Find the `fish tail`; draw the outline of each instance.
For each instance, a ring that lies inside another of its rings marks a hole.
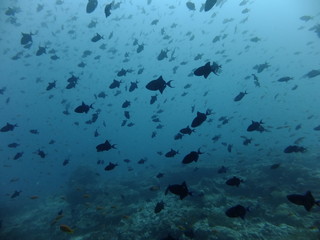
[[[171,80],[169,81],[165,84],[171,88],[174,88],[171,86],[171,82],[174,80]]]

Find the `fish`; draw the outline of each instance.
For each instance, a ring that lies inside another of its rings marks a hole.
[[[13,159],[14,160],[16,160],[22,157],[24,153],[25,152],[20,152],[16,153]]]
[[[161,50],[160,54],[158,55],[157,60],[161,61],[162,60],[165,58],[168,58],[167,54],[168,52],[168,50]]]
[[[71,229],[68,225],[61,224],[63,225],[59,225],[61,226],[59,227],[62,232],[70,233],[70,234],[75,232],[73,231],[75,230]]]
[[[229,217],[232,218],[241,217],[239,218],[244,219],[245,216],[247,211],[248,211],[248,209],[241,205],[237,205],[233,207],[232,207],[227,210],[226,210],[225,214]]]
[[[26,34],[28,33],[22,33],[22,37],[20,42],[22,46],[23,45],[26,45],[33,42],[32,37],[33,34],[32,33]]]
[[[287,195],[287,199],[294,204],[304,206],[304,208],[308,211],[310,211],[314,205],[316,205],[320,206],[320,201],[315,201],[315,200],[311,192],[309,191],[308,191],[304,194],[306,195],[295,194]]]
[[[314,126],[313,130],[318,131],[320,131],[320,125],[319,125],[315,127]]]
[[[289,146],[284,149],[284,153],[291,153],[295,152],[295,153],[299,152],[303,153],[307,151],[307,149],[303,147],[295,145],[291,145]]]
[[[121,83],[123,82],[121,81],[113,80],[113,81],[109,86],[110,89],[119,88]]]
[[[139,164],[143,164],[148,160],[146,158],[144,158],[140,159],[137,163]]]
[[[212,9],[212,8],[217,2],[217,0],[206,0],[204,8],[205,13],[206,12]]]
[[[226,183],[227,185],[231,186],[235,186],[239,187],[240,183],[245,181],[242,181],[244,180],[238,178],[234,176],[234,177],[227,180]]]
[[[157,94],[153,96],[151,96],[150,103],[151,105],[155,103],[157,100]]]
[[[15,143],[12,143],[8,144],[8,147],[11,148],[15,148],[19,146],[21,144]]]
[[[195,4],[194,3],[189,1],[189,2],[186,3],[186,5],[188,9],[193,11],[197,9],[195,9]]]
[[[252,138],[248,138],[244,136],[241,136],[241,138],[245,139],[243,141],[243,145],[247,146],[248,145],[252,142]]]
[[[156,214],[160,212],[164,209],[164,203],[165,202],[161,201],[157,203],[154,210],[154,214],[155,212]]]
[[[234,99],[235,102],[240,101],[244,98],[243,97],[247,94],[246,90],[245,92],[240,92]]]
[[[280,78],[276,81],[281,82],[287,82],[293,79],[292,77],[286,77],[288,76]]]
[[[305,73],[304,78],[313,78],[319,75],[320,75],[320,70],[313,70],[309,71],[306,75]]]
[[[104,143],[100,144],[99,143],[96,147],[97,152],[108,151],[112,149],[116,149],[116,144],[112,144],[112,146],[108,140],[107,139]]]
[[[163,173],[159,173],[155,176],[158,178],[161,178],[165,175]]]
[[[88,0],[88,2],[86,8],[86,13],[92,13],[96,8],[98,4],[98,1],[96,0]]]
[[[39,133],[40,132],[36,129],[31,129],[29,132],[33,134],[38,135]]]
[[[307,22],[308,21],[313,19],[313,17],[311,16],[305,15],[301,17],[300,16],[300,20]]]
[[[194,71],[194,75],[199,76],[204,76],[205,80],[207,78],[212,71],[210,63],[211,62],[207,62],[206,64],[198,68]]]
[[[271,169],[273,170],[278,168],[282,165],[279,163],[274,163],[276,164],[272,164],[270,167],[270,169]]]
[[[71,77],[67,79],[68,85],[67,84],[66,89],[76,88],[75,87],[79,79],[80,78],[73,75]]]
[[[126,119],[130,119],[130,115],[129,111],[124,111],[124,115]]]
[[[111,9],[113,5],[113,1],[112,3],[106,5],[104,10],[105,14],[105,17],[108,18],[111,14]]]
[[[90,106],[85,104],[83,101],[82,104],[75,108],[74,112],[79,113],[85,113],[87,114],[90,109],[93,109],[92,104]]]
[[[264,124],[262,121],[258,122],[252,121],[252,123],[248,126],[247,130],[248,132],[257,131],[261,132],[266,131],[264,127],[261,125]]]
[[[211,114],[210,110],[207,110],[206,113],[202,113],[198,111],[197,114],[197,115],[193,120],[191,124],[191,127],[194,128],[200,126],[205,120],[206,122],[207,116]]]
[[[226,173],[228,169],[224,166],[221,166],[217,171],[217,173],[222,174],[222,173]]]
[[[42,47],[40,45],[36,53],[36,56],[40,56],[44,54],[46,54],[46,47]]]
[[[129,107],[131,103],[129,102],[131,101],[124,100],[126,101],[122,104],[122,108],[125,108]]]
[[[142,45],[138,45],[136,52],[139,53],[143,51],[144,49],[144,44],[140,44]]]
[[[65,165],[69,164],[70,160],[69,159],[65,159],[62,164],[63,166],[67,166]]]
[[[192,135],[190,134],[196,130],[190,128],[189,125],[187,127],[180,130],[180,133],[185,134]]]
[[[183,135],[184,134],[178,133],[174,136],[175,141],[176,140],[182,139]]]
[[[192,151],[183,158],[182,163],[184,164],[188,164],[193,162],[197,162],[199,158],[199,155],[204,153],[200,151],[200,147],[198,150],[199,151]]]
[[[107,171],[113,170],[117,165],[118,167],[118,164],[115,164],[111,162],[109,162],[109,163],[105,168],[104,170]]]
[[[167,237],[160,239],[163,240],[176,240],[178,239],[174,238],[169,234],[168,233]]]
[[[91,41],[93,42],[97,42],[102,39],[104,39],[103,36],[99,35],[101,34],[95,33],[97,34],[93,37],[92,37]]]
[[[271,66],[267,63],[263,63],[265,64],[258,64],[253,67],[253,69],[257,71],[257,73],[260,73],[264,70],[270,67]]]
[[[171,80],[167,82],[164,80],[162,76],[161,76],[157,79],[153,80],[149,82],[146,86],[147,89],[153,91],[158,91],[162,94],[164,90],[166,87],[167,86],[171,87],[169,88],[174,88],[171,86],[171,82],[174,80]]]
[[[218,141],[221,137],[221,135],[215,135],[213,138],[212,136],[212,140],[214,143]]]
[[[11,124],[7,122],[7,124],[0,129],[0,132],[4,132],[13,131],[15,127],[19,127],[18,126],[17,124]]]
[[[138,82],[137,80],[136,82],[132,82],[130,83],[129,92],[133,92],[134,90],[138,88],[138,84],[137,86]]]
[[[48,91],[56,87],[56,81],[52,81],[54,82],[49,82],[47,87],[46,90]]]
[[[47,154],[45,154],[45,152],[39,149],[36,153],[37,154],[42,158],[45,158]]]
[[[169,158],[173,157],[177,154],[179,154],[179,152],[172,149],[170,151],[165,154],[165,157]]]
[[[169,185],[166,190],[165,193],[165,195],[167,195],[169,191],[174,194],[179,196],[180,198],[180,200],[182,200],[189,195],[193,196],[192,195],[191,191],[190,193],[189,191],[185,181],[180,185],[180,184]]]
[[[15,191],[11,196],[11,198],[15,198],[19,196],[22,191],[21,190],[19,191],[15,190]]]

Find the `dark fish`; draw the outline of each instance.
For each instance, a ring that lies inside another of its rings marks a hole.
[[[158,178],[161,178],[165,175],[163,173],[159,173],[155,176]]]
[[[247,211],[249,210],[241,205],[236,205],[236,206],[229,208],[225,213],[228,217],[233,218],[239,217],[243,219],[244,219],[245,216]]]
[[[36,153],[42,158],[45,158],[46,156],[45,152],[39,149]]]
[[[117,74],[118,77],[125,76],[126,76],[127,72],[131,72],[133,70],[126,70],[122,68]]]
[[[265,131],[265,129],[262,125],[263,123],[262,121],[258,122],[252,121],[252,123],[248,126],[247,130],[248,132],[257,131],[261,132]]]
[[[65,159],[62,164],[64,166],[65,166],[71,161],[69,159]]]
[[[153,95],[155,96],[151,96],[150,102],[151,106],[157,99],[157,95]]]
[[[21,41],[21,45],[26,45],[33,42],[32,37],[33,34],[31,32],[30,34],[22,33],[22,37],[20,43]]]
[[[167,85],[168,86],[172,88],[171,83],[173,80],[167,81],[169,82],[165,82],[163,78],[162,77],[161,75],[158,79],[150,81],[146,86],[147,89],[153,91],[160,91],[161,95],[163,92]]]
[[[195,4],[194,3],[189,1],[189,2],[186,3],[186,5],[189,10],[194,10],[192,11],[197,10],[195,8]]]
[[[103,36],[99,35],[101,34],[95,33],[97,34],[93,37],[92,37],[91,41],[93,42],[97,42],[102,39],[103,39]]]
[[[161,50],[160,54],[158,55],[157,60],[161,61],[162,60],[165,58],[168,58],[167,54],[168,52],[168,50]]]
[[[256,72],[259,73],[260,73],[265,69],[269,68],[271,66],[267,63],[263,63],[265,64],[259,64],[254,66],[253,69],[258,71]]]
[[[178,240],[175,238],[173,238],[169,233],[167,237],[160,239],[163,240]]]
[[[138,45],[138,47],[136,51],[138,52],[136,53],[139,53],[143,51],[144,49],[144,44],[140,44],[142,45]]]
[[[12,143],[8,144],[8,147],[11,148],[15,148],[19,146],[21,144],[15,143]]]
[[[22,157],[24,152],[19,152],[17,153],[16,153],[13,159],[14,160],[16,160]]]
[[[185,134],[192,135],[190,134],[196,130],[190,128],[189,125],[187,127],[180,130],[180,133]]]
[[[88,2],[86,8],[86,12],[88,13],[92,13],[96,8],[98,4],[98,1],[96,0],[88,0]]]
[[[212,7],[216,4],[217,0],[206,0],[205,4],[204,9],[206,12],[210,10],[211,8],[212,10]]]
[[[192,193],[188,191],[188,188],[185,181],[180,185],[178,184],[173,185],[169,185],[166,190],[165,193],[165,195],[167,195],[169,191],[174,194],[179,196],[181,201],[182,200],[187,196],[190,195],[192,195]]]
[[[310,71],[306,74],[304,76],[305,78],[309,77],[307,78],[313,78],[319,75],[320,75],[320,70],[312,70]]]
[[[44,54],[46,54],[46,47],[42,47],[40,45],[36,53],[36,56],[40,56]]]
[[[113,81],[109,86],[110,89],[119,88],[121,83],[123,83],[121,81],[113,80]]]
[[[157,213],[161,212],[164,208],[164,202],[162,201],[160,202],[158,202],[155,207],[154,212],[154,213],[158,214]]]
[[[105,13],[106,18],[110,16],[111,14],[111,10],[113,3],[113,2],[109,4],[108,3],[105,7],[105,11],[104,9]]]
[[[280,78],[276,81],[281,82],[287,82],[293,79],[292,77],[283,77],[281,78]]]
[[[129,111],[125,111],[124,114],[124,116],[127,118],[125,119],[130,119],[130,115]]]
[[[48,91],[56,87],[56,81],[52,81],[54,82],[49,82],[47,87],[46,90]]]
[[[210,111],[208,110],[207,109],[206,113],[197,112],[197,116],[193,119],[191,126],[193,128],[200,126],[207,118],[208,115],[210,115]]]
[[[83,101],[82,104],[80,106],[76,107],[74,111],[77,113],[89,113],[87,112],[91,109],[93,109],[92,104],[90,106],[85,104]]]
[[[15,190],[15,191],[11,196],[11,198],[15,198],[19,196],[22,191],[19,191]]]
[[[227,172],[227,168],[223,166],[221,166],[218,170],[217,172],[220,174],[225,173]]]
[[[313,18],[314,17],[310,16],[305,15],[305,16],[300,17],[300,20],[306,21],[306,22],[313,19]]]
[[[221,135],[215,135],[212,139],[212,140],[214,143],[218,141],[221,137]]]
[[[245,92],[240,92],[234,99],[234,101],[238,101],[242,100],[242,98],[247,94],[246,90]]]
[[[115,164],[111,162],[109,162],[109,163],[105,168],[104,170],[107,171],[113,170],[117,165],[118,167],[118,164]]]
[[[320,201],[315,201],[314,197],[313,196],[310,191],[307,191],[305,195],[301,195],[297,194],[287,195],[287,199],[291,202],[297,205],[301,205],[304,206],[307,211],[310,211],[313,206],[316,205],[320,206]]]
[[[0,94],[3,95],[7,88],[6,87],[2,87],[0,90]]]
[[[183,158],[182,163],[184,164],[188,164],[193,162],[197,162],[199,158],[199,155],[204,153],[200,152],[200,149],[197,150],[199,151],[192,151]]]
[[[242,181],[244,180],[238,178],[234,176],[234,177],[227,180],[226,183],[227,185],[231,186],[235,186],[239,187],[240,183],[245,181]]]
[[[271,169],[273,170],[279,168],[281,164],[279,163],[278,163],[271,165],[270,168]]]
[[[131,82],[129,89],[129,92],[131,92],[138,88],[138,87],[137,83],[138,85],[138,81],[134,82]]]
[[[178,133],[174,136],[175,141],[176,140],[182,139],[183,135],[184,134]]]
[[[139,164],[143,164],[148,160],[146,158],[144,158],[140,159],[137,163]]]
[[[248,138],[244,136],[241,136],[241,138],[245,139],[243,141],[243,145],[247,146],[248,145],[252,142],[252,138]]]
[[[232,151],[233,144],[232,146],[232,144],[228,144],[227,149],[227,150],[230,154]]]
[[[17,128],[17,124],[11,124],[7,122],[7,124],[0,129],[0,132],[4,132],[13,131],[16,126]]]
[[[295,152],[295,153],[299,152],[303,153],[307,151],[307,149],[303,147],[295,145],[291,145],[289,146],[284,149],[284,153],[291,153]]]
[[[165,157],[169,158],[173,157],[177,154],[179,154],[179,152],[172,149],[170,151],[165,154]]]
[[[32,129],[31,128],[30,133],[37,135],[39,134],[39,131],[36,129]]]
[[[319,131],[320,131],[320,125],[316,127],[312,130]]]
[[[207,62],[205,65],[198,68],[194,71],[194,75],[199,76],[204,76],[204,78],[207,78],[212,71],[210,64],[210,62]]]
[[[126,108],[130,106],[131,103],[129,103],[131,102],[126,100],[122,105],[122,108]]]
[[[108,151],[113,148],[113,149],[117,148],[115,146],[117,145],[113,144],[112,146],[108,140],[106,140],[105,143],[100,144],[96,146],[96,148],[97,152]]]
[[[66,89],[70,89],[75,87],[79,79],[79,78],[74,76],[73,74],[71,77],[67,79],[68,83],[68,86],[67,84]]]

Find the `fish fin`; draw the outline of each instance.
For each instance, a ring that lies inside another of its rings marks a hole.
[[[171,88],[175,88],[171,86],[171,82],[174,80],[171,80],[167,82],[166,85],[170,87]]]

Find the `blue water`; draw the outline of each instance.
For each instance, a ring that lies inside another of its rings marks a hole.
[[[310,213],[289,202],[286,194],[303,194],[310,189],[316,200],[320,200],[319,185],[319,131],[314,129],[320,125],[319,101],[320,75],[312,77],[305,76],[312,70],[320,71],[320,4],[317,0],[219,1],[209,12],[199,11],[204,1],[194,1],[196,10],[188,10],[186,1],[158,0],[115,1],[109,17],[105,18],[104,9],[108,1],[98,0],[98,6],[91,14],[86,13],[87,1],[13,1],[5,0],[0,3],[1,34],[0,39],[1,60],[0,101],[0,128],[9,123],[18,125],[12,131],[0,132],[0,182],[1,186],[0,209],[0,239],[163,239],[170,234],[176,239],[319,239],[319,207],[314,206]],[[173,138],[180,130],[191,124],[198,111],[204,113],[209,109],[213,113],[190,135],[184,135],[179,141]],[[180,184],[185,180],[194,194],[181,201],[173,194],[164,195],[167,185]],[[211,73],[207,79],[193,74],[195,70],[208,62],[221,65],[221,72],[217,75]],[[251,208],[245,219],[227,217],[224,212],[229,208],[239,203]],[[148,90],[145,85],[161,76],[167,82],[172,80],[172,89],[167,85],[163,93]],[[181,163],[185,155],[199,149],[202,153],[197,161],[187,165]],[[234,175],[244,179],[239,188],[226,186],[225,181]],[[264,132],[248,132],[247,128],[254,121],[263,122]],[[117,148],[98,153],[95,147],[107,140]],[[284,149],[290,145],[296,145],[307,149],[302,153],[284,153]],[[83,102],[94,107],[87,113],[77,113],[73,110]],[[72,74],[80,79],[74,89],[65,89]],[[32,34],[32,43],[26,46],[21,44],[22,33]],[[158,214],[154,214],[154,206],[163,199],[166,207]],[[75,230],[73,234],[65,233],[58,228],[63,223]],[[180,153],[171,159],[163,156],[172,148]],[[114,79],[121,80],[120,88],[108,88]],[[161,60],[156,59],[162,50],[168,50],[168,57]],[[254,67],[266,63],[270,66],[259,73]],[[103,170],[110,162],[118,164],[115,169],[108,171]],[[129,93],[130,82],[138,81],[138,88]],[[85,123],[98,111],[98,120],[91,124]],[[233,99],[241,92],[248,92],[240,102]],[[40,56],[35,55],[40,46],[46,48],[46,53]],[[222,165],[227,167],[227,173],[218,175],[217,171]],[[129,111],[130,117],[123,127],[124,111]],[[90,41],[97,33],[104,37],[98,42]],[[116,76],[121,69],[132,70],[124,76]],[[47,92],[48,83],[55,81],[56,87]],[[145,48],[138,54],[135,40]],[[280,77],[293,77],[289,82],[279,82]],[[127,100],[132,103],[125,110],[121,105]],[[280,168],[271,170],[270,165],[280,163]],[[39,149],[47,155],[43,159],[37,154]],[[150,98],[157,94],[157,101],[151,105]],[[247,145],[243,145],[244,137],[253,140]],[[19,143],[17,148],[8,148],[9,143]],[[54,222],[60,209],[64,216]],[[260,86],[255,85],[253,74],[258,77]],[[22,157],[14,161],[17,152],[23,152]],[[96,21],[96,27],[87,27],[91,21]],[[100,92],[107,94],[106,98],[96,97]],[[222,135],[218,141],[211,140],[215,135]],[[22,191],[18,197],[12,197],[15,191]],[[161,122],[151,121],[154,114]],[[144,164],[136,163],[141,159],[147,159]],[[29,133],[33,129],[38,130],[39,134]],[[159,173],[165,173],[162,178],[155,177]],[[84,51],[90,51],[89,56],[83,56]],[[69,163],[63,166],[64,159],[69,159]],[[96,130],[100,136],[93,136]],[[84,67],[77,66],[83,61]],[[200,59],[194,59],[200,53]]]

